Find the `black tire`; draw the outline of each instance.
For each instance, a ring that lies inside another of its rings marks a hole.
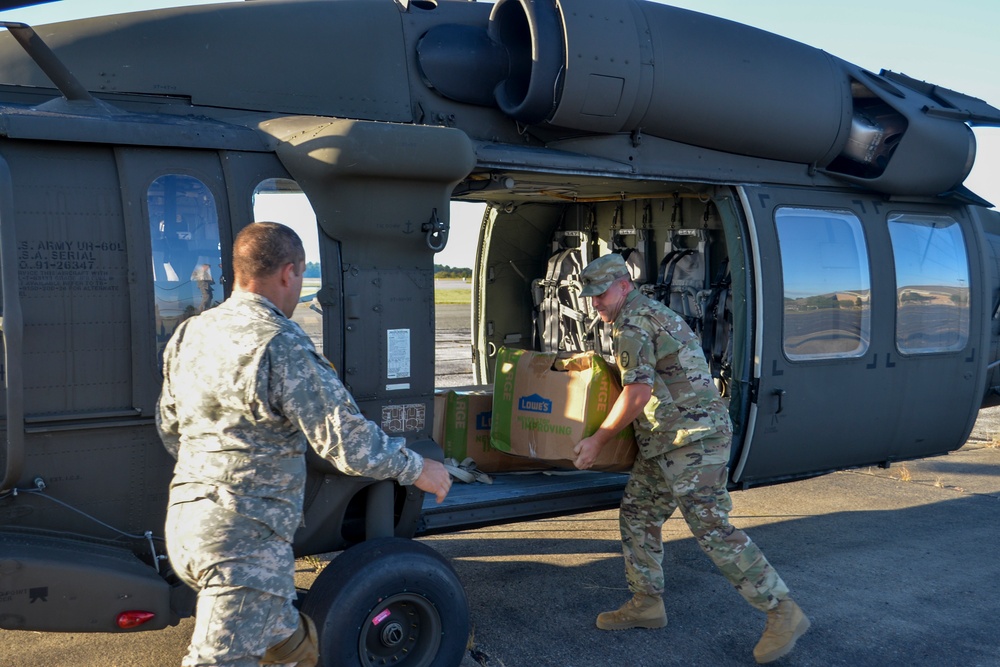
[[[465,655],[469,633],[469,614],[467,598],[458,577],[446,559],[426,545],[406,539],[390,537],[367,541],[349,549],[336,558],[320,573],[303,602],[302,611],[313,619],[318,629],[321,664],[325,667],[374,667],[385,665],[400,667],[457,667]]]

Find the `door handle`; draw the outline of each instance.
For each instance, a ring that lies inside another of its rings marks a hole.
[[[783,398],[786,393],[784,389],[775,389],[772,391],[772,395],[776,396],[778,400],[778,406],[775,414],[780,414],[783,409]]]

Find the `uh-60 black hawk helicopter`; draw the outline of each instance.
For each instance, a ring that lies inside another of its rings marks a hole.
[[[298,312],[369,417],[416,443],[431,436],[434,387],[433,263],[448,238],[450,201],[486,202],[474,278],[472,361],[476,382],[490,384],[500,346],[566,352],[603,349],[601,329],[570,286],[580,265],[607,252],[625,253],[642,288],[672,304],[699,331],[736,425],[730,484],[743,487],[947,452],[962,445],[980,409],[997,398],[1000,289],[1000,215],[962,185],[975,159],[974,125],[1000,125],[1000,110],[973,97],[889,71],[870,72],[809,46],[739,24],[643,0],[499,0],[494,4],[442,0],[262,0],[136,13],[33,28],[11,23],[0,41],[0,276],[3,297],[0,473],[0,629],[130,632],[163,628],[192,613],[193,595],[173,579],[161,536],[172,463],[152,424],[160,383],[159,352],[178,323],[229,295],[231,239],[254,217],[255,202],[274,193],[304,192],[315,213],[321,275],[313,303]],[[303,601],[320,626],[325,664],[453,665],[461,659],[468,631],[468,602],[449,564],[411,536],[616,505],[623,475],[502,479],[486,489],[469,488],[432,507],[415,490],[346,476],[311,460],[305,516],[294,546],[298,556],[342,550]]]

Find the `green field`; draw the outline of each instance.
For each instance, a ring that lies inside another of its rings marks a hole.
[[[435,288],[434,292],[436,304],[471,304],[471,298],[472,294],[471,289],[465,288]],[[316,278],[306,278],[303,283],[303,287],[301,293],[302,297],[311,296],[317,292],[321,283],[320,279]]]
[[[472,291],[469,289],[463,289],[444,288],[440,289],[435,289],[435,304],[471,304]]]

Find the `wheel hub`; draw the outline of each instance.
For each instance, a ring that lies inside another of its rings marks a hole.
[[[443,630],[440,616],[432,603],[424,596],[412,593],[401,593],[386,598],[369,614],[359,638],[359,649],[363,667],[400,666],[411,667],[430,667],[440,645],[440,637]]]
[[[391,648],[396,646],[402,642],[405,636],[404,630],[402,624],[394,621],[386,624],[381,633],[381,640],[384,645]]]

